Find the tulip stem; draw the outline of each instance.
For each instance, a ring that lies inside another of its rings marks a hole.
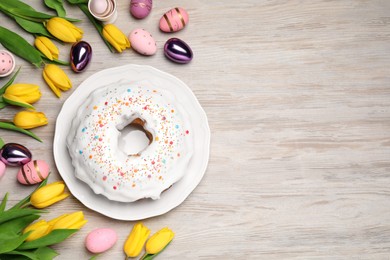
[[[12,123],[2,122],[0,122],[0,128],[8,130],[10,130],[22,133],[31,137],[35,139],[40,142],[42,142],[42,140],[37,136],[33,133],[27,130],[20,128],[16,126]]]

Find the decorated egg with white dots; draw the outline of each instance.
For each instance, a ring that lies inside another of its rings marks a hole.
[[[13,71],[15,67],[15,60],[13,55],[9,52],[5,50],[0,50],[0,77],[5,77],[11,74]]]
[[[155,41],[151,34],[147,31],[143,29],[135,29],[130,33],[129,37],[128,37],[131,44],[132,48],[140,54],[149,56],[155,54],[157,50],[156,42]]]
[[[50,172],[50,169],[48,165],[45,161],[41,160],[33,160],[35,161],[31,161],[23,166],[19,171],[17,175],[17,180],[18,178],[19,183],[26,185],[33,185],[41,182],[47,178]]]

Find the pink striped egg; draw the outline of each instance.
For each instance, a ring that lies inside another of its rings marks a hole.
[[[33,185],[41,182],[47,178],[49,174],[50,170],[48,165],[45,161],[41,160],[33,160],[35,161],[31,161],[23,166],[19,171],[17,175],[17,179],[21,184],[28,185]]]
[[[189,21],[189,17],[187,11],[180,7],[175,7],[177,8],[173,8],[165,13],[161,18],[159,24],[159,28],[164,32],[175,32],[179,31],[184,28]]]

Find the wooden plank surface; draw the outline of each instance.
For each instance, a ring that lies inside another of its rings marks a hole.
[[[145,220],[145,224],[155,231],[167,225],[175,231],[176,236],[169,248],[157,259],[390,259],[390,0],[357,1],[269,1],[249,0],[243,1],[168,0],[155,2],[151,15],[143,20],[133,20],[128,11],[130,1],[118,1],[119,17],[115,24],[127,34],[135,28],[145,28],[156,38],[158,53],[151,57],[144,57],[129,49],[120,55],[110,53],[81,11],[71,6],[66,6],[70,16],[83,19],[79,26],[85,30],[84,39],[93,46],[93,61],[85,72],[77,75],[66,69],[75,87],[57,100],[43,82],[40,70],[17,58],[22,69],[17,81],[41,84],[43,95],[36,107],[49,117],[49,125],[33,131],[45,141],[40,143],[18,134],[0,130],[0,136],[7,142],[19,142],[30,148],[36,159],[48,160],[53,172],[49,181],[60,180],[51,151],[56,117],[64,101],[81,82],[94,73],[103,69],[131,63],[150,65],[175,75],[188,84],[207,113],[212,134],[209,166],[201,183],[183,204],[165,215]],[[72,196],[66,200],[49,208],[47,219],[73,210],[83,210],[89,222],[82,230],[65,242],[55,247],[61,254],[58,259],[86,259],[90,256],[82,245],[86,234],[97,227],[113,227],[120,236],[115,247],[97,259],[123,259],[122,246],[134,223],[112,220],[88,209]],[[175,6],[182,6],[189,12],[190,22],[186,29],[173,35],[159,32],[158,21],[164,12]],[[191,46],[194,52],[194,61],[184,66],[171,63],[163,55],[163,44],[171,37],[181,38]],[[9,168],[0,182],[0,196],[11,190],[11,203],[15,203],[33,189],[16,183],[16,168]],[[1,14],[1,25],[21,32],[13,22]],[[18,109],[5,108],[1,112],[1,119],[10,119]],[[60,57],[65,60],[68,56],[70,45],[62,45]],[[27,1],[40,10],[45,10],[39,1]],[[32,43],[31,35],[23,34]]]

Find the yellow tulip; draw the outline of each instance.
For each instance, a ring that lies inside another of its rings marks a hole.
[[[22,111],[20,112],[19,112],[14,116],[13,123],[17,126],[24,129],[30,129],[49,124],[48,123],[48,120],[44,113],[40,112],[32,111]]]
[[[59,54],[59,50],[49,38],[43,36],[39,36],[37,37],[36,38],[34,44],[36,48],[44,54],[49,60],[58,59]]]
[[[36,102],[40,99],[41,95],[41,93],[38,85],[30,84],[20,83],[18,84],[14,84],[8,87],[2,97],[6,102],[13,105],[17,105],[29,108],[34,108],[31,104],[35,103]]]
[[[43,70],[43,77],[46,82],[54,93],[55,93],[57,97],[61,97],[61,90],[65,91],[69,90],[72,86],[72,84],[70,80],[63,70],[58,66],[53,64],[47,64]]]
[[[44,208],[49,206],[59,201],[64,199],[69,196],[69,194],[64,192],[65,186],[64,182],[60,181],[59,182],[55,182],[44,186],[32,193],[30,200],[30,202],[34,207],[39,208]]]
[[[147,241],[146,246],[146,252],[149,254],[157,254],[161,251],[171,242],[174,237],[174,233],[169,228],[165,227],[156,233]]]
[[[26,232],[32,231],[26,239],[26,241],[32,241],[42,237],[48,234],[51,230],[51,228],[49,224],[44,220],[41,220],[27,226],[23,231],[23,234],[28,233]]]
[[[87,223],[87,219],[84,219],[84,215],[82,211],[78,211],[70,214],[64,214],[48,222],[52,227],[52,230],[59,229],[79,229]]]
[[[46,27],[49,32],[55,37],[60,40],[64,42],[74,43],[82,39],[83,33],[82,29],[79,28],[74,25],[70,22],[62,18],[58,17],[53,17],[46,23]]]
[[[127,257],[136,257],[140,254],[147,239],[149,237],[150,231],[147,227],[143,225],[144,224],[140,222],[136,224],[135,224],[124,245],[124,251]]]
[[[105,39],[120,53],[127,48],[130,48],[130,43],[127,37],[113,24],[107,24],[103,27],[103,31],[102,33]]]

